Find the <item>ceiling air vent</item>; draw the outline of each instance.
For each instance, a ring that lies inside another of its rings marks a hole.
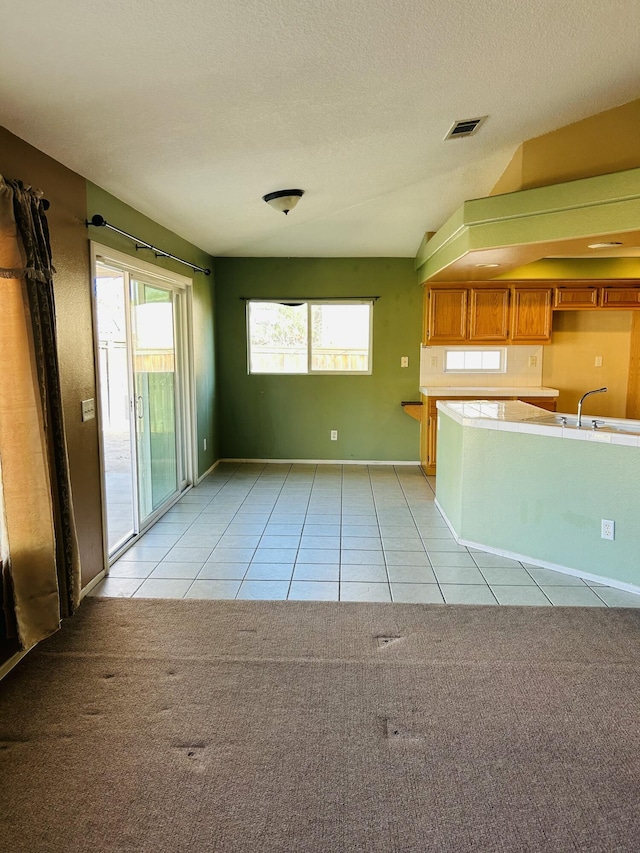
[[[487,116],[476,118],[456,121],[445,137],[445,140],[454,138],[467,137],[475,133],[483,122],[486,120]]]

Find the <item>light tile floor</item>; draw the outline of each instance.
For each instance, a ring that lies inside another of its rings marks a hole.
[[[640,596],[461,546],[455,542],[434,503],[434,479],[425,479],[419,466],[387,466],[225,463],[189,492],[111,568],[109,576],[90,593],[94,596],[148,598],[179,598],[362,601],[502,605],[640,606]]]

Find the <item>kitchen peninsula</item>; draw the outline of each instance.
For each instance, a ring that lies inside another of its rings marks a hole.
[[[554,420],[547,412],[522,402],[473,400],[466,401],[438,401],[438,474],[436,486],[437,503],[460,544],[640,593],[640,516],[637,509],[640,492],[640,421],[605,422],[600,429],[591,429],[591,414],[583,430],[546,422]],[[615,522],[615,539],[611,541],[601,538],[602,519]]]
[[[441,385],[434,384],[420,387],[422,406],[420,461],[422,468],[428,476],[436,473],[437,435],[437,403],[441,400],[474,399],[497,400],[520,400],[551,412],[555,411],[559,390],[543,386],[479,386]]]

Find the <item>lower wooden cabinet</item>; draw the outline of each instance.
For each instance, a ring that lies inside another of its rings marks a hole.
[[[436,404],[437,400],[443,398],[430,397],[422,396],[423,403],[420,439],[421,455],[421,466],[426,474],[430,475],[435,474],[436,444],[437,442],[437,411]]]
[[[522,397],[518,398],[522,402],[553,412],[555,412],[557,408],[557,398],[548,398],[550,397],[542,398],[539,397],[535,398],[527,398]]]
[[[422,470],[428,475],[435,475],[436,471],[437,436],[437,421],[438,413],[436,403],[440,400],[445,400],[451,402],[457,399],[450,396],[443,397],[422,395],[422,413],[420,439],[420,457]],[[557,404],[557,397],[485,397],[481,399],[492,400],[518,400],[555,413]],[[469,400],[471,398],[467,397],[457,401]]]

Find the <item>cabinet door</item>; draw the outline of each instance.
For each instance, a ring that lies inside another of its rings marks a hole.
[[[479,288],[471,287],[470,292],[469,329],[468,341],[481,342],[504,342],[508,339],[509,325],[509,289],[505,287],[497,288]]]
[[[640,308],[640,287],[623,286],[619,287],[604,287],[602,290],[602,300],[601,304],[602,308],[620,309],[633,308]]]
[[[597,308],[599,303],[599,288],[595,286],[559,286],[555,288],[554,299],[554,310],[568,310]]]
[[[427,295],[428,305],[427,309],[428,317],[428,335],[427,344],[432,345],[447,343],[458,343],[466,341],[467,329],[467,288],[459,288],[435,289],[431,288]]]
[[[429,399],[422,394],[422,403],[423,403],[421,415],[420,438],[420,463],[425,473],[428,473],[429,455]]]
[[[511,322],[511,343],[542,343],[549,342],[551,338],[552,314],[551,288],[526,288],[514,287],[513,292]]]
[[[423,471],[428,475],[434,475],[436,470],[436,462],[437,417],[436,398],[422,396],[422,412],[420,442],[420,460]]]
[[[437,434],[437,423],[438,413],[436,405],[437,398],[430,398],[427,405],[428,417],[427,450],[427,461],[426,474],[433,475],[436,471]]]
[[[429,342],[429,305],[430,301],[429,296],[429,291],[427,287],[423,285],[423,296],[422,319],[422,345],[427,346]]]

